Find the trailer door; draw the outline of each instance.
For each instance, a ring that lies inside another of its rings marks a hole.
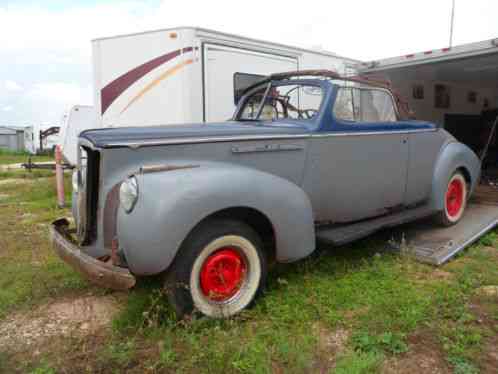
[[[247,74],[249,76],[267,75],[273,73],[287,71],[298,70],[298,62],[297,58],[265,53],[256,52],[245,49],[235,48],[206,43],[203,50],[204,54],[204,120],[208,122],[219,121],[223,121],[231,118],[236,105],[235,100],[235,93],[234,80],[235,75]]]

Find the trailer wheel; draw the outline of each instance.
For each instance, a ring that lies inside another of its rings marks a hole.
[[[267,265],[260,237],[252,228],[241,222],[230,220],[214,220],[204,223],[193,231],[186,240],[168,272],[165,285],[169,300],[172,304],[179,318],[196,310],[209,317],[222,318],[237,314],[251,304],[262,287],[266,279]]]
[[[450,226],[456,224],[462,217],[466,207],[468,194],[466,180],[461,172],[456,171],[449,180],[444,198],[444,210],[438,213],[437,220],[444,226]]]

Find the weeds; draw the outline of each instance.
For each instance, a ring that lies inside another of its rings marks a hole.
[[[351,352],[343,356],[339,357],[335,369],[330,373],[339,374],[371,374],[378,373],[383,359],[382,355],[376,352]]]

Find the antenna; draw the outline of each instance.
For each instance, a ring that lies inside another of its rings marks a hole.
[[[455,0],[452,0],[451,18],[450,25],[450,31],[449,46],[451,49],[453,42],[453,38],[454,20],[455,2]]]

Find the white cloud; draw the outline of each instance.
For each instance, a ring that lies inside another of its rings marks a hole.
[[[30,89],[27,95],[30,99],[42,101],[69,103],[80,103],[84,98],[83,90],[78,84],[61,82],[50,82],[46,83],[37,83]]]
[[[12,106],[4,106],[2,109],[2,111],[7,112],[9,112],[13,110]]]
[[[16,92],[17,91],[22,91],[23,89],[21,85],[12,80],[6,80],[4,84],[5,89],[8,91]]]
[[[9,104],[17,108],[8,115],[3,110],[0,120],[28,122],[53,121],[60,117],[65,105],[91,103],[92,83],[91,39],[101,37],[161,28],[189,25],[211,28],[221,31],[293,45],[308,47],[316,45],[345,56],[365,60],[404,54],[447,46],[448,42],[451,0],[436,1],[432,0],[406,1],[378,0],[374,2],[334,0],[308,0],[304,3],[290,0],[283,6],[279,1],[253,0],[249,6],[226,0],[213,2],[188,0],[177,2],[166,0],[153,4],[137,0],[97,2],[89,6],[80,1],[60,8],[37,5],[24,5],[20,2],[12,2],[7,6],[0,5],[0,82],[4,81],[3,91],[0,84],[0,96],[6,95]],[[498,24],[495,20],[498,9],[498,2],[492,0],[466,1],[457,1],[455,20],[455,43],[470,42],[498,36]],[[18,96],[24,96],[16,102]]]

